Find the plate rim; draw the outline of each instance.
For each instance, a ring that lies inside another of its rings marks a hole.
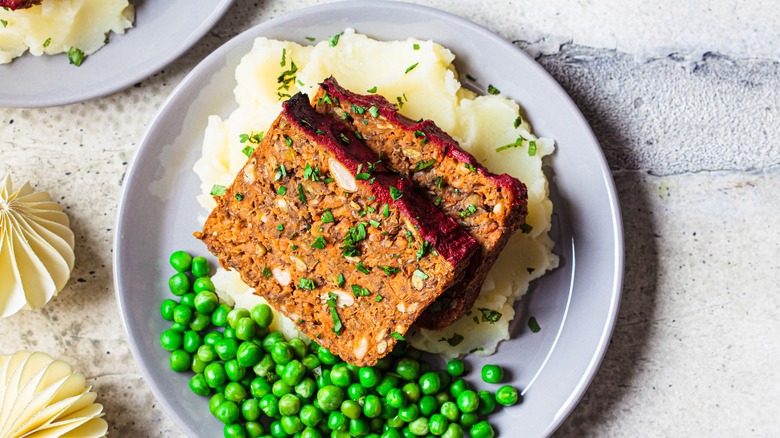
[[[35,108],[54,107],[80,103],[106,96],[123,90],[155,74],[180,57],[190,49],[211,30],[236,0],[217,0],[207,19],[200,23],[195,33],[189,38],[185,39],[172,51],[162,56],[152,58],[151,62],[144,63],[130,75],[117,77],[114,82],[104,82],[100,88],[80,88],[77,93],[68,93],[51,97],[36,96],[34,101],[30,102],[29,97],[21,97],[13,95],[5,96],[0,92],[0,107],[19,108]],[[20,56],[25,57],[40,58],[42,64],[51,56],[47,55],[35,56],[26,51]],[[142,26],[136,27],[135,24],[122,35],[113,35],[118,38],[124,37],[131,32],[143,31]],[[17,60],[13,60],[7,64],[0,64],[0,68],[11,65]],[[90,56],[99,56],[100,50]]]
[[[604,358],[617,321],[622,293],[624,273],[624,240],[622,216],[615,182],[603,151],[591,127],[580,110],[563,88],[545,69],[526,53],[489,29],[450,12],[427,6],[391,0],[377,0],[370,2],[358,0],[343,1],[317,5],[299,9],[260,23],[231,38],[196,65],[167,97],[149,125],[130,164],[119,201],[115,230],[113,263],[115,291],[123,323],[134,358],[143,372],[145,380],[169,417],[181,428],[184,424],[155,386],[150,381],[150,375],[145,363],[138,360],[141,356],[138,345],[131,339],[120,292],[118,265],[122,246],[120,233],[123,214],[127,207],[125,203],[128,184],[136,170],[138,159],[151,134],[161,122],[161,117],[179,96],[180,92],[192,82],[217,59],[222,58],[238,46],[263,35],[267,28],[274,28],[286,21],[297,20],[300,16],[326,11],[347,8],[363,8],[371,6],[381,6],[409,12],[422,11],[442,16],[481,34],[496,43],[510,48],[531,61],[531,65],[548,81],[553,91],[567,103],[568,109],[586,131],[587,141],[595,145],[595,158],[598,162],[610,209],[609,214],[614,245],[611,249],[613,271],[608,314],[601,327],[599,343],[590,357],[590,361],[580,379],[545,431],[546,437],[555,432],[578,404],[593,380]]]

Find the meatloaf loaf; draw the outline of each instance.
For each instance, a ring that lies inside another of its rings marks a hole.
[[[364,140],[367,146],[376,152],[387,166],[417,183],[436,206],[468,231],[480,243],[480,251],[472,259],[463,280],[450,289],[424,312],[417,324],[423,328],[440,329],[445,327],[472,308],[488,272],[511,235],[524,223],[527,212],[527,190],[523,183],[507,174],[499,175],[492,174],[471,155],[460,148],[456,141],[429,120],[414,121],[398,113],[395,107],[380,95],[361,95],[343,89],[332,76],[323,82],[314,99],[314,105],[319,112],[331,115],[358,133]]]
[[[362,366],[371,365],[389,352],[429,304],[461,278],[479,244],[453,220],[434,207],[416,188],[411,181],[387,170],[377,157],[359,138],[333,118],[318,113],[312,108],[306,95],[298,94],[284,103],[282,111],[224,195],[216,197],[217,206],[210,214],[201,233],[195,233],[219,259],[221,266],[237,270],[247,284],[298,325],[300,330],[350,363]]]

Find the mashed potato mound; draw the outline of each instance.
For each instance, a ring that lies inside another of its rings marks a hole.
[[[0,64],[8,63],[28,50],[32,55],[39,56],[43,54],[51,55],[68,52],[70,48],[78,48],[86,55],[90,55],[105,45],[107,32],[122,34],[133,24],[134,10],[127,0],[45,0],[40,4],[27,9],[12,11],[0,8]]]
[[[382,42],[347,29],[333,46],[333,38],[308,47],[291,42],[257,38],[250,53],[244,56],[236,71],[237,84],[234,93],[239,106],[225,121],[217,116],[210,116],[203,144],[203,155],[193,168],[202,181],[199,202],[210,211],[216,204],[209,194],[214,184],[229,186],[248,158],[241,151],[248,145],[245,139],[266,130],[281,112],[281,104],[288,96],[301,91],[313,96],[321,80],[332,75],[346,88],[359,93],[376,92],[396,104],[401,113],[413,119],[430,118],[495,174],[508,173],[526,183],[529,192],[527,224],[532,227],[514,235],[490,272],[473,309],[465,316],[443,331],[416,330],[407,337],[414,346],[426,351],[452,357],[471,353],[483,355],[492,354],[500,341],[509,338],[509,325],[514,316],[514,302],[526,292],[531,281],[557,266],[559,260],[552,252],[553,243],[548,234],[551,223],[552,205],[549,199],[547,181],[542,171],[542,159],[554,151],[553,140],[534,136],[527,123],[518,118],[519,104],[501,95],[479,96],[461,86],[453,64],[454,54],[438,43],[413,39]],[[240,306],[250,288],[234,277],[230,284],[215,280],[215,285],[234,298]],[[296,77],[286,85],[277,80],[285,73]]]

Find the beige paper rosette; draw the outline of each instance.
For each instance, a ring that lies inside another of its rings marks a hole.
[[[55,360],[48,355],[40,352],[20,351],[11,355],[0,355],[0,437],[9,438],[79,437],[84,438],[101,437],[107,434],[108,425],[102,418],[102,405],[95,403],[97,395],[88,388],[84,376],[74,372],[70,365],[60,360]]]
[[[28,182],[15,190],[9,175],[0,181],[0,317],[10,316],[23,308],[39,308],[45,304],[63,288],[67,282],[74,265],[74,235],[69,226],[68,217],[63,213],[60,205],[52,201],[47,192],[35,192]]]

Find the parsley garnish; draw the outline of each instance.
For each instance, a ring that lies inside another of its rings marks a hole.
[[[210,193],[213,196],[222,196],[224,195],[226,191],[226,187],[222,185],[218,185],[216,184],[212,186]]]
[[[522,117],[518,115],[514,122],[514,128],[518,128],[522,123],[523,121]]]
[[[529,142],[528,151],[528,155],[531,156],[535,156],[537,151],[537,145],[535,141],[531,141]]]
[[[287,190],[285,186],[279,186],[277,190],[277,194],[283,196],[286,194]]]
[[[244,133],[239,135],[240,143],[245,143],[247,142],[255,144],[259,144],[264,136],[264,132],[252,132],[252,134],[248,134]]]
[[[306,199],[305,195],[303,191],[303,188],[301,184],[298,184],[297,187],[298,192],[298,196],[299,200],[303,203],[306,203]]]
[[[464,339],[464,337],[458,333],[454,333],[451,338],[446,338],[442,337],[439,341],[439,342],[446,341],[449,345],[454,347],[455,346],[459,345]]]
[[[532,333],[536,333],[540,331],[540,326],[537,321],[535,317],[531,316],[528,322],[528,326]]]
[[[345,143],[349,144],[350,142],[349,138],[348,138],[343,132],[339,134],[340,139]]]
[[[473,205],[468,205],[466,210],[460,212],[460,218],[464,218],[473,214],[476,212],[476,207]]]
[[[353,113],[359,114],[363,114],[366,110],[366,108],[356,104],[352,104],[351,107]]]
[[[383,299],[384,298],[380,295],[377,295],[375,299],[375,303],[376,301],[377,303],[382,301]]]
[[[322,214],[321,221],[323,223],[330,223],[335,221],[334,217],[331,211],[328,209]]]
[[[354,296],[358,297],[359,296],[369,296],[370,292],[367,288],[359,286],[360,285],[351,285],[352,293],[353,291]]]
[[[271,277],[272,273],[270,269],[266,266],[264,266],[262,271],[262,275],[263,275],[266,277]]]
[[[330,47],[334,47],[338,44],[340,37],[343,33],[343,32],[340,33],[329,37],[329,45]]]
[[[244,197],[244,195],[239,193],[236,193],[235,192],[234,197],[237,201],[242,201]]]
[[[328,295],[327,305],[328,305],[333,322],[333,332],[339,335],[343,327],[342,323],[338,314],[336,306],[338,296],[334,292],[329,292]]]
[[[356,269],[361,272],[365,274],[369,274],[371,269],[370,267],[366,267],[362,262],[360,262],[356,265]]]
[[[354,227],[350,227],[346,235],[343,240],[342,253],[343,257],[348,257],[360,255],[360,250],[355,246],[359,241],[364,240],[367,236],[365,223],[359,223]]]
[[[439,206],[442,200],[442,197],[438,195],[434,202],[434,204],[435,206]]]
[[[389,206],[386,202],[386,204],[384,204],[382,214],[383,216],[388,217],[390,216],[389,210]]]
[[[345,279],[343,275],[343,274],[340,273],[337,278],[337,286],[339,287],[343,287],[345,283]]]
[[[468,163],[464,163],[464,167],[465,167],[471,171],[474,172],[476,172],[477,169],[476,168],[474,165]]]
[[[489,84],[488,87],[488,93],[492,95],[495,95],[500,94],[500,90],[499,90],[492,85]]]
[[[83,62],[85,55],[83,51],[74,47],[68,49],[67,55],[69,59],[69,63],[79,67]]]
[[[482,314],[482,322],[489,322],[493,324],[501,319],[502,315],[500,312],[491,309],[485,308],[477,308]]]
[[[432,249],[432,245],[428,242],[424,240],[422,244],[419,248],[416,254],[417,261],[418,260],[419,260],[429,253],[430,253]]]
[[[530,233],[533,229],[533,227],[526,222],[524,222],[520,227],[521,232],[526,234]]]
[[[283,177],[286,177],[287,175],[286,169],[284,165],[280,165],[277,169],[274,179],[274,182],[277,181]]]
[[[6,20],[0,19],[0,24],[2,24],[4,28],[6,28],[8,23],[8,21]]]
[[[420,49],[420,45],[418,43],[414,43],[413,46],[413,50],[418,50]]]
[[[390,195],[393,200],[397,200],[401,198],[403,195],[403,191],[400,190],[393,186],[390,186]]]
[[[324,249],[326,244],[324,237],[320,235],[315,240],[310,247],[314,248],[319,249]]]
[[[285,141],[285,143],[287,147],[291,147],[292,145],[292,140],[288,135],[284,134],[283,136]]]
[[[300,278],[298,287],[301,289],[313,290],[316,286],[313,280],[312,279]]]
[[[406,340],[405,339],[405,337],[398,332],[394,331],[389,335],[396,339],[402,341]]]
[[[416,63],[410,66],[405,70],[405,74],[408,73],[417,67],[419,63]]]
[[[386,266],[377,266],[380,268],[389,276],[397,273],[401,270],[400,269],[396,267]]]
[[[309,179],[313,182],[318,182],[320,178],[320,169],[317,167],[313,168],[308,164],[306,164],[306,166],[304,170],[303,177],[305,179]]]
[[[284,230],[284,225],[282,224],[278,224],[277,226],[277,230],[281,232],[282,231]]]
[[[368,93],[376,93],[377,91],[377,86],[373,86],[372,88],[367,90]]]
[[[286,48],[283,48],[282,51],[281,61],[280,62],[280,66],[284,67],[286,64]]]
[[[379,115],[379,111],[377,106],[373,105],[368,109],[368,110],[370,114],[374,117],[378,117]]]
[[[248,157],[251,157],[255,150],[256,149],[250,146],[246,146],[242,149],[242,153]]]
[[[44,49],[45,48],[49,46],[51,42],[51,38],[47,38],[43,44]]]
[[[422,161],[422,160],[417,162],[415,170],[417,171],[421,171],[430,168],[436,163],[436,159],[432,159],[427,161]]]

